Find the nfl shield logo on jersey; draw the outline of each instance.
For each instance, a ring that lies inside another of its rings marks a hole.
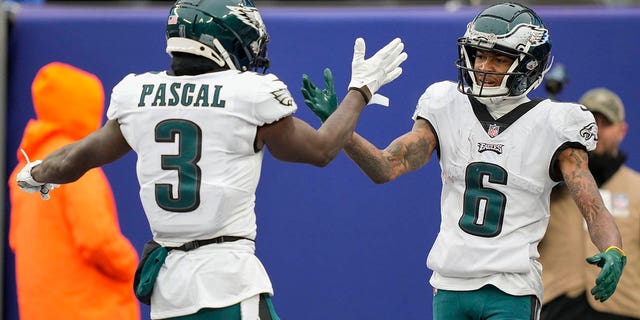
[[[498,125],[494,124],[490,124],[488,129],[487,131],[488,135],[492,138],[498,135],[499,133],[500,128]]]

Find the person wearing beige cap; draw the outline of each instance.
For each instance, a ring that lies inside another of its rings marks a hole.
[[[598,113],[606,118],[610,123],[617,124],[623,123],[625,119],[625,110],[622,101],[619,96],[610,90],[605,88],[596,88],[586,92],[581,98],[579,102],[586,107],[593,113]]]
[[[584,264],[584,258],[592,255],[598,251],[590,242],[582,217],[564,185],[555,189],[551,196],[551,215],[547,232],[539,247],[543,266],[543,281],[545,293],[543,300],[542,319],[584,320],[595,319],[624,320],[640,318],[640,219],[640,174],[624,164],[626,157],[619,147],[627,132],[628,125],[625,121],[624,105],[618,95],[606,88],[598,88],[587,91],[578,101],[594,114],[598,128],[598,142],[595,150],[589,153],[589,168],[600,189],[605,204],[613,216],[620,230],[628,259],[624,274],[621,278],[614,295],[604,303],[597,302],[588,293],[597,276],[598,268]]]

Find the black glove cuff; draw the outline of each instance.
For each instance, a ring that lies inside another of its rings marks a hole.
[[[359,88],[357,87],[351,87],[347,90],[354,90],[359,92],[362,96],[365,102],[365,105],[368,104],[371,98],[371,96],[369,90],[365,89],[366,87]]]

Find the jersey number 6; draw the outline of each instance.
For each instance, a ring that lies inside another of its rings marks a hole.
[[[494,237],[501,233],[507,197],[501,192],[492,188],[488,188],[483,185],[483,181],[486,176],[489,183],[506,185],[507,181],[507,172],[501,167],[494,164],[481,162],[468,164],[465,174],[465,189],[463,207],[463,214],[458,223],[461,229],[470,234],[483,237]]]

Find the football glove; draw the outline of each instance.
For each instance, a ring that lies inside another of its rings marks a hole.
[[[310,79],[307,74],[303,74],[302,79],[303,86],[301,90],[305,103],[318,118],[323,122],[335,111],[338,105],[332,73],[329,68],[325,68],[324,73],[325,89],[319,89]]]
[[[42,199],[45,200],[50,200],[50,191],[59,186],[60,185],[55,184],[38,182],[32,177],[31,172],[32,168],[40,164],[43,161],[38,160],[31,162],[25,151],[22,148],[21,151],[26,159],[27,163],[18,173],[16,179],[18,185],[22,191],[29,193],[39,192]]]
[[[399,67],[401,63],[407,59],[407,53],[403,52],[404,46],[400,38],[394,39],[370,58],[365,60],[365,55],[366,47],[364,39],[356,38],[354,46],[354,51],[352,63],[352,71],[351,80],[349,84],[349,89],[357,90],[362,94],[367,104],[370,102],[371,98],[378,90],[382,86],[394,80],[402,74],[402,68]]]
[[[305,103],[318,118],[323,122],[337,109],[338,105],[331,69],[327,68],[324,71],[325,89],[319,89],[306,74],[303,74],[302,80],[303,86],[301,90]],[[389,106],[389,99],[376,93],[371,98],[368,104],[379,104],[385,106]]]
[[[626,263],[626,256],[623,250],[613,246],[604,251],[586,259],[588,263],[596,265],[602,268],[595,281],[596,285],[590,290],[595,299],[604,302],[614,293],[621,276],[624,267]]]

